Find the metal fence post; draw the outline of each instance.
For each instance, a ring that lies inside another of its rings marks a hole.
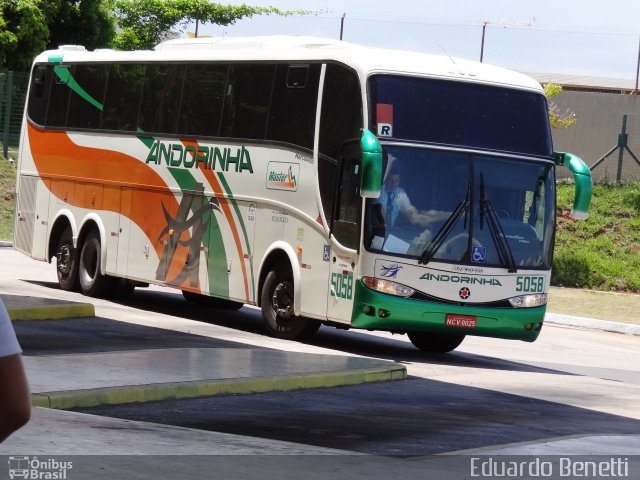
[[[5,75],[6,87],[4,91],[5,100],[3,134],[2,136],[3,146],[3,154],[6,160],[8,158],[8,153],[10,137],[10,121],[12,104],[13,88],[13,82],[14,72],[10,71]]]

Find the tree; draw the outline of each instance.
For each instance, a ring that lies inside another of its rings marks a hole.
[[[41,8],[46,15],[50,34],[47,47],[53,49],[64,44],[73,44],[82,45],[91,50],[98,48],[110,47],[115,36],[115,21],[112,11],[113,6],[111,0],[77,0],[73,1],[63,0],[49,0],[43,2]]]
[[[28,71],[35,56],[41,51],[45,49],[49,32],[44,14],[39,7],[40,0],[0,0],[0,70]]]
[[[576,114],[568,110],[565,112],[560,112],[559,107],[553,102],[549,102],[548,108],[549,120],[553,128],[568,128],[576,123]],[[559,94],[563,91],[561,86],[553,83],[549,83],[544,86],[544,93],[548,100],[549,99]]]
[[[254,16],[267,14],[288,15],[305,13],[301,11],[282,11],[274,7],[253,7],[242,4],[238,6],[212,3],[207,0],[115,0],[114,9],[121,32],[114,41],[114,48],[123,50],[150,49],[165,38],[176,28],[182,31],[191,23],[196,22],[196,37],[199,23],[211,23],[224,26],[234,24],[237,20]]]

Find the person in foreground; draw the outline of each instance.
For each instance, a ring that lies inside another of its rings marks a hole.
[[[0,443],[29,421],[31,413],[31,396],[21,358],[22,351],[19,345],[4,303],[0,300]]]

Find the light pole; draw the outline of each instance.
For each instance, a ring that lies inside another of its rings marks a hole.
[[[483,60],[484,48],[485,39],[486,27],[489,22],[489,21],[484,20],[486,21],[483,21],[482,30],[481,46],[480,55],[480,61],[482,64]]]

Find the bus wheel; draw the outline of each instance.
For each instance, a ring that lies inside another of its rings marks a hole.
[[[183,296],[187,302],[206,307],[231,310],[237,310],[244,306],[244,303],[205,295],[185,290],[182,291]]]
[[[114,278],[101,274],[100,269],[101,245],[98,232],[93,229],[87,236],[82,246],[79,258],[79,276],[80,286],[82,293],[88,296],[97,297],[104,296],[110,293],[114,285]]]
[[[78,262],[77,253],[73,245],[71,228],[67,227],[60,236],[56,248],[56,261],[58,282],[62,290],[71,291],[76,291],[78,288]]]
[[[460,345],[464,339],[466,335],[454,334],[450,334],[430,332],[409,332],[408,336],[413,345],[422,351],[436,353],[446,353],[452,351]]]
[[[303,317],[295,316],[293,312],[294,290],[293,281],[285,268],[276,268],[269,272],[265,280],[261,296],[261,307],[264,324],[269,335],[277,338],[302,341],[308,339],[318,330],[321,323],[315,320]]]

